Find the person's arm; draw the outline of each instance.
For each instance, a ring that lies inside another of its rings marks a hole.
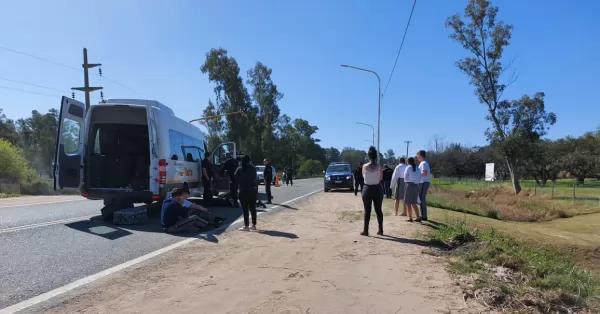
[[[427,176],[429,172],[428,165],[424,162],[422,162],[421,172],[421,176]]]
[[[182,207],[187,208],[188,208],[201,211],[207,211],[207,209],[200,205],[189,201],[188,200],[184,200],[182,206]]]
[[[395,168],[392,175],[391,184],[391,188],[394,188],[397,183],[398,179],[397,177],[398,175],[398,168]]]
[[[403,177],[404,177],[405,182],[409,182],[408,179],[409,181],[409,176],[408,172],[410,168],[411,167],[406,167],[404,173]]]

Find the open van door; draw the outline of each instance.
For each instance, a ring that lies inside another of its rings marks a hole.
[[[223,166],[226,160],[225,154],[229,152],[233,157],[237,156],[236,145],[234,142],[228,142],[220,144],[213,152],[212,155],[212,160],[214,168],[214,178],[216,185],[217,191],[229,191],[229,178],[227,174],[223,174]]]
[[[54,189],[73,188],[77,188],[81,185],[82,160],[84,146],[85,122],[86,106],[82,103],[70,98],[63,96],[60,109],[56,142],[54,166]]]

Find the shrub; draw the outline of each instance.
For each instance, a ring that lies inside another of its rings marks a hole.
[[[22,182],[30,180],[37,176],[34,170],[29,167],[23,153],[20,149],[4,139],[0,138],[0,178],[5,180]]]

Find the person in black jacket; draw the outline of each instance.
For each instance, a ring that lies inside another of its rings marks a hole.
[[[393,173],[393,170],[386,164],[383,169],[383,181],[384,193],[386,198],[391,198],[392,193],[391,188],[391,181]]]
[[[264,175],[265,189],[267,197],[267,204],[272,204],[271,200],[273,199],[271,191],[271,184],[273,180],[273,174],[272,167],[268,160],[269,159],[264,159],[264,164],[265,168],[263,173]]]
[[[233,207],[237,207],[238,202],[237,191],[238,186],[234,175],[239,165],[236,159],[232,157],[231,153],[227,152],[226,155],[226,160],[223,166],[223,175],[227,174],[229,177],[230,186],[229,184],[230,195]]]
[[[201,178],[204,189],[203,197],[205,206],[210,206],[212,201],[213,196],[212,185],[213,171],[213,167],[211,159],[211,153],[207,152],[204,159],[203,159],[201,164],[202,170]]]
[[[239,186],[239,198],[243,210],[244,224],[242,230],[247,231],[249,230],[249,217],[251,214],[252,220],[252,230],[256,230],[257,218],[256,205],[258,190],[258,181],[256,168],[250,164],[250,157],[245,155],[242,159],[241,166],[237,168],[234,175]]]
[[[353,172],[355,187],[354,192],[355,196],[357,195],[358,191],[362,191],[364,184],[364,180],[362,172],[363,163],[362,162],[358,164],[357,168],[354,169]],[[359,188],[360,185],[360,190]]]

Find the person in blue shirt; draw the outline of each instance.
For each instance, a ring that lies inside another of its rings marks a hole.
[[[176,188],[171,192],[170,192],[162,205],[161,214],[161,224],[164,232],[180,232],[197,230],[211,225],[215,226],[226,220],[223,218],[214,216],[208,212],[208,210],[201,206],[186,200],[190,195],[189,191],[184,188],[182,189]]]

